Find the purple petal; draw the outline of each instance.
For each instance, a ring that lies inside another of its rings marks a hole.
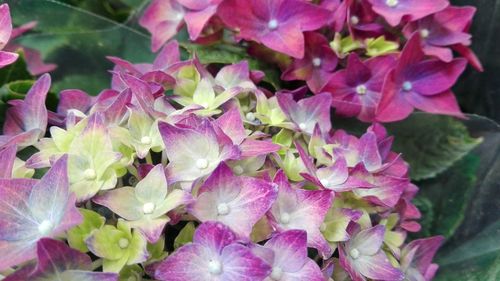
[[[284,272],[295,272],[301,269],[308,259],[307,254],[307,232],[300,230],[290,230],[278,234],[265,243],[265,247],[273,250],[275,254],[273,266],[281,268]]]
[[[17,150],[16,146],[10,146],[5,148],[0,151],[0,164],[1,162],[3,166],[0,172],[0,178],[8,179],[12,177],[13,168],[16,157]]]

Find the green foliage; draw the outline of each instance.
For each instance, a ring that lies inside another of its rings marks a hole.
[[[183,228],[175,239],[174,244],[174,248],[176,249],[188,243],[192,242],[194,234],[195,228],[194,224],[193,222],[189,222]]]
[[[19,57],[16,62],[3,68],[0,68],[0,85],[3,85],[13,81],[24,80],[32,80],[33,78],[27,70],[27,66],[24,58],[24,54],[21,52],[19,52]]]
[[[405,160],[410,164],[411,170],[411,178],[414,180],[420,180],[432,178],[445,171],[469,152],[481,142],[481,138],[472,138],[463,123],[450,117],[416,113],[412,115],[407,119],[401,122],[388,125],[389,133],[395,136],[394,151],[402,153]]]

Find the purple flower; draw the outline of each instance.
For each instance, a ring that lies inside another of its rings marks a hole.
[[[30,264],[22,268],[16,272],[8,276],[4,281],[44,280],[70,280],[93,281],[118,281],[118,274],[112,273],[92,272],[93,268],[91,258],[85,254],[82,253],[69,247],[63,242],[47,238],[43,238],[38,241],[36,249],[37,257],[37,264]]]
[[[305,56],[301,59],[294,59],[291,65],[283,72],[282,79],[287,81],[292,80],[301,80],[306,81],[308,86],[313,93],[319,93],[330,77],[337,65],[338,60],[335,54],[329,45],[328,40],[321,34],[313,32],[305,32]]]
[[[51,79],[49,75],[45,74],[36,81],[28,92],[23,100],[13,100],[9,102],[12,106],[8,109],[3,129],[4,135],[0,136],[0,147],[4,147],[9,145],[16,144],[20,147],[24,147],[32,145],[38,141],[45,133],[48,121],[48,113],[45,106],[45,102],[51,83]]]
[[[303,31],[311,31],[316,30],[326,25],[330,14],[327,10],[313,4],[300,0],[227,0],[220,4],[218,14],[224,23],[238,32],[237,37],[258,42],[272,49],[299,59],[304,57],[305,51]]]
[[[0,7],[0,68],[6,66],[15,62],[18,58],[18,54],[11,52],[2,51],[7,44],[11,36],[12,32],[12,23],[11,19],[9,6],[6,4],[2,4]]]
[[[368,279],[392,281],[400,281],[404,279],[404,274],[398,269],[393,267],[381,247],[384,240],[385,226],[380,225],[359,231],[359,225],[354,225],[350,230],[352,238],[349,241],[342,243],[339,249],[340,264],[349,274],[353,281],[364,281]]]
[[[255,281],[264,280],[271,272],[271,268],[265,261],[253,254],[251,250],[243,245],[238,243],[236,234],[227,227],[221,223],[215,222],[207,222],[200,225],[194,234],[193,243],[183,246],[158,265],[155,271],[155,278],[160,280],[179,281],[191,280],[195,281],[210,280],[219,280],[228,281],[232,280],[251,281]]]
[[[367,122],[373,122],[376,109],[380,101],[383,83],[386,75],[393,67],[396,61],[395,56],[382,56],[362,61],[357,54],[354,53],[349,56],[346,69],[335,72],[323,89],[322,91],[331,93],[333,100],[332,104],[336,109],[336,113],[342,116],[351,117],[356,116],[361,120]]]
[[[253,227],[257,222],[270,208],[277,196],[277,192],[272,183],[265,180],[242,176],[234,176],[230,168],[226,164],[221,164],[212,174],[199,189],[197,198],[194,203],[188,206],[188,211],[202,222],[211,221],[218,221],[230,227],[240,238],[245,239],[249,237]]]
[[[294,124],[295,130],[303,132],[310,135],[312,134],[317,123],[318,124],[322,132],[329,132],[331,128],[330,113],[331,104],[332,100],[330,95],[326,93],[319,94],[312,97],[301,99],[300,101],[296,102],[291,94],[280,93],[276,95],[279,106],[286,115],[290,121]]]
[[[219,4],[224,0],[176,0],[187,9],[184,17],[191,40],[196,40],[199,36],[205,26],[216,12]]]
[[[477,8],[471,6],[459,7],[450,6],[444,10],[417,21],[408,23],[403,30],[404,35],[409,38],[416,32],[420,33],[424,54],[436,57],[443,61],[448,62],[452,61],[453,57],[452,49],[457,45],[466,48],[471,44],[471,36],[468,32],[470,25]],[[481,64],[474,63],[478,59],[471,61],[473,66],[482,71]]]
[[[0,179],[8,179],[12,178],[13,171],[16,158],[17,149],[15,145],[1,149],[0,154],[0,163],[2,163],[2,168],[0,171]]]
[[[321,233],[320,228],[329,209],[332,203],[334,194],[328,190],[305,190],[291,187],[284,173],[280,170],[276,175],[274,181],[279,187],[278,198],[267,215],[271,224],[278,232],[295,229],[303,230],[307,232],[307,245],[318,249],[324,258],[328,258],[332,253],[330,246]]]
[[[384,17],[391,26],[395,26],[399,24],[403,18],[412,21],[417,20],[445,9],[449,4],[449,0],[368,0],[375,12]]]
[[[367,0],[361,0],[359,1],[343,1],[346,2],[350,2],[350,5],[347,10],[347,24],[352,37],[357,38],[375,38],[384,35],[385,30],[383,24],[377,22],[378,15],[374,12]]]
[[[325,280],[322,272],[318,265],[311,259],[307,256],[307,232],[300,230],[288,230],[274,236],[266,242],[264,246],[255,245],[252,249],[253,252],[273,267],[270,275],[264,280],[269,281],[301,280],[316,281],[323,281]]]
[[[424,54],[421,47],[420,35],[416,32],[407,43],[401,54],[397,66],[389,72],[384,83],[383,90],[383,95],[376,114],[376,120],[384,122],[389,122],[401,120],[407,117],[416,108],[429,113],[450,115],[459,117],[463,117],[455,97],[450,89],[455,83],[460,75],[465,69],[467,62],[465,59],[455,59],[448,63],[432,59],[424,60]]]
[[[0,266],[0,270],[22,263],[36,257],[36,244],[39,239],[45,237],[55,237],[71,227],[80,223],[83,218],[75,206],[75,196],[69,190],[67,166],[67,156],[63,156],[53,166],[41,180],[23,179],[0,179],[0,221]]]
[[[429,238],[414,240],[404,247],[402,251],[401,262],[401,267],[405,274],[408,280],[428,281],[432,280],[438,269],[438,265],[432,263],[432,259],[441,245],[444,239],[441,235]]]

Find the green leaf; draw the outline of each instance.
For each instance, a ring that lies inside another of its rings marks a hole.
[[[420,180],[432,178],[441,173],[458,161],[479,144],[482,142],[481,138],[474,138],[470,136],[468,131],[462,122],[450,117],[433,115],[421,113],[417,113],[412,115],[406,120],[396,123],[387,126],[390,134],[394,135],[395,139],[393,150],[402,153],[405,161],[409,162],[411,169],[410,173],[413,180]]]
[[[0,99],[5,102],[16,99],[23,99],[35,81],[31,80],[18,80],[20,81],[15,81],[8,83],[4,85],[0,88]],[[49,110],[56,111],[58,102],[58,97],[52,90],[48,93],[45,104]]]
[[[188,243],[192,242],[194,234],[195,228],[194,223],[189,221],[179,233],[177,237],[175,238],[174,243],[174,248],[176,249]]]

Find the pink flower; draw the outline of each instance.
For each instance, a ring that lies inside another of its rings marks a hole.
[[[307,234],[307,245],[317,249],[322,254],[324,258],[328,258],[332,253],[330,246],[321,233],[320,228],[329,209],[332,203],[334,194],[328,190],[305,190],[292,187],[288,181],[283,171],[278,171],[273,182],[278,185],[279,190],[277,199],[268,213],[268,217],[273,227],[279,232],[295,229],[304,230]]]
[[[327,24],[330,14],[327,10],[313,4],[300,0],[227,0],[220,4],[218,14],[224,23],[229,27],[238,31],[237,37],[248,40],[252,40],[261,43],[274,50],[300,59],[304,57],[305,51],[305,47],[303,31],[312,31],[320,28]]]
[[[445,9],[449,4],[449,0],[368,0],[375,12],[384,17],[391,26],[395,26],[399,24],[403,18],[412,21],[417,20]]]
[[[255,223],[268,211],[275,200],[276,200],[277,192],[272,183],[265,180],[242,176],[234,176],[230,168],[226,164],[221,164],[212,174],[199,189],[197,197],[194,203],[188,206],[188,211],[202,222],[211,221],[218,221],[228,226],[242,239],[248,239]]]
[[[266,242],[264,246],[254,245],[252,249],[253,253],[267,262],[267,263],[273,267],[266,281],[277,280],[296,280],[323,281],[325,280],[322,272],[318,265],[311,259],[307,256],[307,232],[300,230],[288,230],[274,236]]]
[[[460,75],[465,69],[467,62],[465,59],[455,59],[448,63],[432,59],[424,60],[424,54],[421,47],[420,35],[416,32],[407,43],[401,54],[397,66],[387,76],[383,88],[383,95],[376,113],[376,120],[384,122],[389,122],[401,120],[407,117],[416,108],[426,112],[463,117],[455,97],[450,89],[455,83]]]
[[[319,93],[330,77],[337,65],[338,60],[335,54],[331,48],[326,38],[322,34],[311,32],[305,32],[305,56],[301,59],[294,59],[292,63],[282,74],[282,79],[287,81],[292,80],[300,80],[307,81],[307,84],[313,93]]]
[[[69,187],[67,167],[67,156],[62,156],[40,180],[24,179],[0,179],[0,211],[2,215],[0,219],[0,261],[0,270],[28,261],[36,256],[36,242],[43,237],[55,237],[81,222],[82,217],[75,206],[75,195],[70,192]]]
[[[340,264],[349,274],[353,281],[364,281],[368,279],[392,281],[400,281],[404,279],[404,274],[398,269],[393,267],[382,249],[382,244],[384,240],[385,227],[380,225],[360,231],[359,225],[353,225],[349,231],[352,237],[349,241],[342,243],[339,249]]]
[[[161,280],[177,281],[194,280],[230,280],[253,281],[263,281],[271,272],[271,267],[262,259],[253,254],[250,249],[243,245],[238,243],[237,239],[237,235],[226,226],[221,223],[213,222],[207,222],[200,225],[194,234],[193,243],[188,244],[180,248],[158,265],[155,271],[155,278]]]
[[[438,269],[438,265],[431,262],[434,256],[444,240],[444,237],[438,236],[427,238],[414,240],[404,247],[402,251],[401,263],[401,267],[405,274],[408,280],[420,280],[429,281],[433,279]]]
[[[6,4],[2,4],[0,7],[0,68],[6,66],[15,62],[18,58],[18,54],[11,52],[2,51],[7,44],[11,36],[12,32],[12,23],[11,19],[9,6]]]
[[[380,101],[383,83],[386,75],[393,67],[396,61],[395,56],[382,56],[362,61],[357,54],[354,53],[349,56],[346,69],[336,71],[321,91],[332,93],[333,100],[332,104],[336,109],[336,113],[342,116],[351,117],[356,116],[361,120],[367,122],[373,122],[376,109]]]

